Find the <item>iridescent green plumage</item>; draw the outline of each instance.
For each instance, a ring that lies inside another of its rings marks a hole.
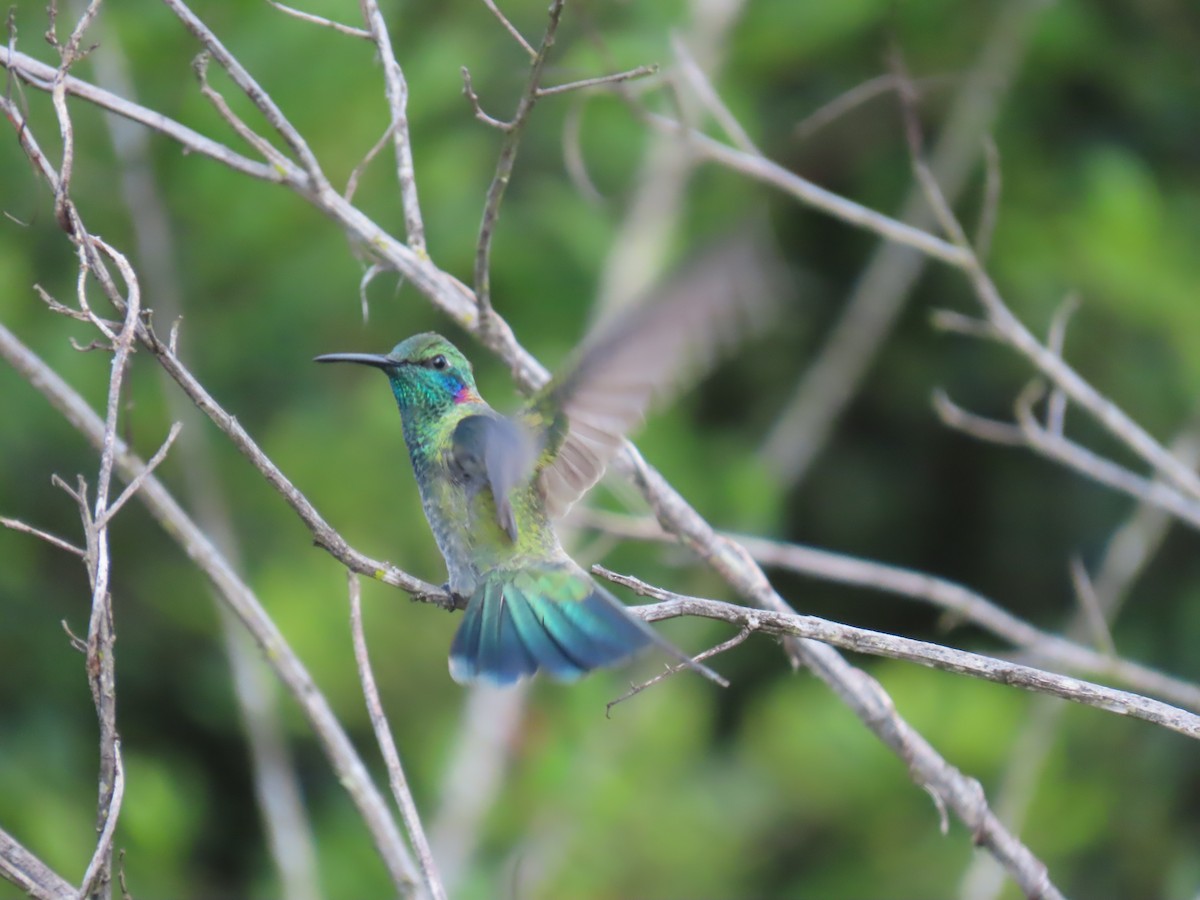
[[[508,684],[542,669],[558,680],[571,680],[594,668],[616,663],[652,642],[687,660],[575,564],[561,548],[552,523],[600,478],[630,428],[640,420],[653,396],[677,379],[687,363],[710,355],[719,334],[733,330],[735,311],[763,295],[737,290],[745,269],[727,264],[718,271],[704,270],[704,277],[599,329],[565,369],[511,418],[497,413],[478,395],[470,363],[451,343],[435,333],[415,334],[386,355],[329,354],[317,360],[364,363],[385,370],[401,414],[404,434],[428,522],[447,565],[450,590],[468,601],[451,649],[450,668],[455,680]],[[747,278],[757,289],[763,280]]]

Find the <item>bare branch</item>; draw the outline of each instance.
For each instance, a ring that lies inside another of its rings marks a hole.
[[[958,253],[931,254],[911,241],[897,241],[893,234],[879,232],[890,240],[875,251],[843,306],[843,311],[814,361],[809,366],[763,444],[759,455],[788,485],[801,482],[825,446],[839,418],[859,389],[872,363],[895,324],[928,260],[926,256],[957,266],[963,263]],[[959,196],[975,167],[983,136],[988,133],[1009,87],[1013,83],[1039,14],[1047,7],[1045,0],[1016,0],[998,6],[995,18],[986,28],[987,37],[968,73],[962,77],[932,153],[932,167],[948,196]],[[913,185],[896,216],[922,234],[934,223],[920,188]]]
[[[555,39],[566,0],[551,0],[546,28],[540,45],[533,57],[527,82],[512,119],[503,129],[504,133],[494,175],[487,193],[478,239],[474,270],[474,288],[481,329],[488,330],[493,316],[490,288],[490,257],[493,235],[499,217],[500,207],[514,167],[521,135],[539,95],[539,88],[544,68]],[[469,76],[464,66],[463,71],[466,90],[478,117],[482,112],[470,84]]]
[[[536,96],[540,98],[597,87],[610,86],[655,74],[659,71],[659,66],[655,64],[647,64],[628,70],[607,75],[584,79],[544,88],[540,87],[536,88]]]
[[[390,112],[390,130],[393,137],[397,166],[397,175],[405,221],[407,242],[412,249],[420,254],[425,253],[425,236],[416,183],[407,115],[408,85],[402,70],[396,59],[384,18],[376,0],[360,0],[360,6],[372,40],[377,47],[384,74],[385,92]]]
[[[1025,446],[1028,442],[1027,436],[1019,427],[1007,422],[1001,422],[971,413],[954,403],[942,389],[936,389],[933,394],[933,406],[938,416],[945,425],[982,440],[1008,446]]]
[[[1073,556],[1070,562],[1070,574],[1082,614],[1082,618],[1087,621],[1096,643],[1100,650],[1110,656],[1117,656],[1117,650],[1094,586],[1085,566],[1079,556]]]
[[[1078,294],[1071,292],[1064,298],[1053,318],[1047,341],[1048,348],[1059,357],[1063,357],[1066,332],[1071,318],[1081,305]],[[1052,390],[1047,407],[1047,427],[1051,434],[1060,436],[1064,433],[1067,398],[1061,388],[1056,387]]]
[[[649,622],[689,615],[722,620],[754,632],[797,637],[861,653],[912,662],[929,667],[1013,686],[1035,693],[1042,693],[1156,724],[1200,741],[1200,715],[1146,697],[1046,671],[935,644],[836,623],[812,616],[755,609],[677,594],[595,566],[593,571],[642,595],[661,601],[656,605],[630,608]]]
[[[894,74],[887,73],[870,79],[846,91],[817,109],[795,125],[793,129],[793,137],[798,141],[805,141],[819,131],[856,108],[875,98],[896,91],[896,82]],[[918,87],[928,87],[940,86],[951,83],[957,76],[945,75],[941,76],[929,76],[917,80]]]
[[[613,707],[676,674],[690,668],[684,662],[667,666],[663,672],[644,682],[634,685],[624,694],[605,705],[606,717],[610,716]],[[747,639],[752,632],[750,628],[743,628],[733,637],[693,657],[693,662],[701,662],[739,645]],[[598,566],[593,569],[620,584],[620,576]]]
[[[989,135],[983,139],[984,181],[984,195],[974,240],[975,253],[981,259],[987,259],[998,216],[1002,187],[1002,170],[999,150],[993,138]]]
[[[0,875],[36,900],[76,900],[78,893],[75,888],[25,848],[0,827]]]
[[[336,32],[353,37],[368,40],[372,39],[371,33],[365,30],[346,25],[327,18],[295,9],[276,0],[266,0],[271,6],[284,13],[297,19],[331,29]]]
[[[164,134],[189,150],[220,162],[234,171],[268,182],[282,182],[287,175],[262,162],[250,159],[174,120],[72,76],[68,76],[62,81],[66,93]],[[50,92],[56,69],[9,47],[0,46],[0,65],[33,87]],[[8,98],[0,97],[0,105],[13,122],[23,146],[38,170],[50,181],[52,176],[47,170],[49,164],[38,148],[19,111]],[[289,160],[288,167],[299,174],[295,166]],[[55,172],[52,180],[58,180]]]
[[[156,453],[149,459],[143,472],[129,482],[122,492],[97,522],[97,527],[102,527],[108,524],[129,498],[134,495],[144,481],[162,462],[181,430],[181,423],[176,422],[172,426],[166,438]]]
[[[355,659],[371,723],[388,771],[391,790],[421,867],[425,887],[432,900],[446,900],[446,893],[439,877],[420,817],[407,782],[398,753],[379,695],[370,661],[364,632],[361,605],[361,587],[356,574],[348,573],[350,608],[350,619]]]
[[[505,29],[517,42],[526,51],[532,62],[537,56],[537,52],[523,36],[519,31],[497,6],[494,0],[483,0],[484,3]]]
[[[166,6],[178,17],[185,27],[206,49],[231,78],[238,87],[259,110],[295,155],[307,176],[309,189],[319,191],[328,188],[328,183],[315,156],[307,143],[282,112],[270,96],[227,49],[216,36],[182,0],[163,0]]]
[[[277,149],[264,137],[255,131],[233,111],[222,94],[211,86],[208,80],[207,70],[211,57],[208,52],[202,52],[193,60],[193,70],[200,85],[201,94],[212,104],[222,119],[245,141],[251,146],[273,167],[280,170],[285,170],[289,161],[285,155]]]
[[[52,545],[82,558],[86,557],[86,551],[65,540],[47,532],[29,525],[19,520],[0,516],[0,525],[9,529],[29,534],[47,542]]]
[[[482,108],[480,100],[474,89],[469,70],[466,66],[462,66],[460,71],[464,82],[463,92],[471,106],[475,117],[478,121],[506,133],[512,129],[512,124],[495,118],[486,113]]]
[[[762,156],[761,152],[737,119],[724,103],[710,80],[682,38],[677,34],[671,34],[671,46],[676,58],[679,75],[704,108],[725,133],[735,147],[747,154]]]
[[[124,793],[124,772],[119,739],[115,739],[112,750],[113,760],[113,782],[109,791],[109,807],[101,816],[103,825],[99,841],[87,868],[78,895],[79,900],[83,900],[94,890],[108,894],[107,882],[110,876],[112,845],[119,813]]]
[[[955,619],[969,622],[992,633],[1040,661],[1084,673],[1111,678],[1139,692],[1160,697],[1200,713],[1200,686],[1162,673],[1132,661],[1101,654],[1085,646],[1034,627],[982,595],[952,581],[916,571],[807,546],[784,543],[750,535],[721,533],[722,538],[737,542],[760,564],[832,582],[876,590],[927,603],[950,613]],[[575,508],[571,516],[580,523],[626,537],[662,541],[672,539],[654,521],[605,512]]]

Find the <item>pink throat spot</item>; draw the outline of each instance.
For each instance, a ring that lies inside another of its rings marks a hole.
[[[454,395],[454,400],[455,404],[461,404],[467,402],[478,401],[479,397],[475,394],[469,386],[463,384]]]

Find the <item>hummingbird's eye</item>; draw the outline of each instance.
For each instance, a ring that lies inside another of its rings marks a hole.
[[[440,371],[447,368],[447,361],[444,355],[439,354],[433,357],[430,361],[433,368]]]

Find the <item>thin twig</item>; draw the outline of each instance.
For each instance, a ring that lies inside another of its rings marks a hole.
[[[890,241],[879,246],[860,275],[816,358],[810,363],[762,445],[760,457],[785,485],[799,484],[819,456],[892,331],[930,257],[958,266],[964,259],[956,253],[933,257],[921,247],[886,234]],[[1049,4],[1044,0],[1014,0],[997,6],[996,17],[985,28],[986,40],[969,71],[962,77],[932,152],[932,167],[948,196],[958,197],[975,169],[983,135],[987,134],[1019,69],[1039,15]],[[909,191],[896,217],[922,234],[935,224],[920,188],[914,185]]]
[[[537,58],[537,52],[524,37],[520,32],[498,7],[493,0],[483,0],[484,3],[505,29],[517,42],[525,51],[532,61]]]
[[[110,876],[112,844],[118,819],[118,812],[121,806],[124,794],[124,772],[120,747],[120,739],[115,739],[113,746],[113,781],[109,795],[109,807],[102,816],[103,826],[99,841],[87,868],[77,896],[78,900],[82,900],[92,894],[93,890],[108,892],[106,883]]]
[[[709,113],[735,147],[747,154],[763,156],[742,125],[724,103],[707,75],[680,35],[671,34],[671,43],[680,76],[704,109]]]
[[[995,141],[989,134],[983,138],[984,182],[984,189],[981,209],[973,243],[976,255],[982,260],[987,260],[998,217],[1002,188],[1002,170],[999,150]]]
[[[63,81],[63,89],[69,94],[129,120],[143,125],[172,139],[192,152],[208,157],[225,165],[234,171],[268,182],[281,182],[287,177],[287,172],[279,172],[270,165],[248,158],[168,117],[73,76],[67,76]],[[56,69],[10,47],[0,46],[0,65],[30,86],[50,92]],[[0,105],[13,122],[23,146],[39,171],[49,180],[47,160],[38,148],[18,109],[9,99],[0,96]],[[300,175],[299,171],[289,160],[288,167]]]
[[[265,0],[272,6],[282,12],[297,19],[331,29],[336,32],[356,38],[368,40],[372,39],[371,33],[366,30],[343,24],[321,16],[295,9],[276,0]]]
[[[21,845],[17,840],[0,827],[0,875],[35,900],[77,900],[77,891],[74,887]]]
[[[181,423],[175,422],[171,427],[167,437],[153,456],[149,459],[143,472],[129,483],[114,502],[109,507],[102,518],[97,520],[96,527],[102,527],[108,523],[124,505],[128,499],[134,495],[144,481],[162,462],[181,430]]]
[[[671,592],[626,575],[621,575],[597,566],[592,571],[660,603],[629,609],[649,622],[686,615],[722,620],[753,632],[796,637],[862,653],[912,662],[929,667],[1005,684],[1150,722],[1200,741],[1200,715],[1141,695],[986,656],[799,614],[756,609]]]
[[[1117,652],[1111,631],[1106,622],[1105,616],[1093,583],[1082,560],[1077,556],[1072,556],[1069,567],[1073,586],[1078,599],[1082,617],[1088,624],[1098,648],[1105,654],[1115,657]]]
[[[1081,302],[1078,294],[1072,291],[1063,300],[1053,318],[1047,340],[1047,347],[1059,357],[1063,357],[1066,333],[1071,318],[1078,309]],[[1047,430],[1053,435],[1062,436],[1064,432],[1067,407],[1067,398],[1062,389],[1056,386],[1052,391],[1047,404]]]
[[[659,66],[655,64],[647,64],[617,73],[579,80],[543,88],[536,88],[536,96],[540,98],[598,87],[610,86],[655,74],[659,71]]]
[[[361,602],[361,587],[356,573],[348,572],[351,630],[356,663],[371,723],[388,771],[391,790],[419,862],[427,891],[432,900],[446,900],[446,892],[442,885],[416,805],[411,793],[379,695],[369,657],[363,625]]]
[[[478,238],[474,269],[474,288],[481,329],[486,333],[493,315],[490,287],[490,257],[493,235],[499,217],[501,204],[512,174],[523,130],[539,97],[539,88],[544,68],[555,39],[566,0],[552,0],[549,8],[547,24],[540,44],[532,59],[528,79],[513,116],[505,128],[494,175],[487,192]],[[463,72],[468,98],[474,96],[467,71],[464,67]],[[477,116],[482,114],[477,97],[471,101]]]
[[[390,129],[396,154],[397,174],[405,223],[407,243],[418,254],[425,254],[425,233],[418,195],[407,114],[408,92],[407,81],[395,55],[386,23],[376,0],[359,0],[362,14],[369,28],[371,39],[376,45],[383,68],[385,93],[390,113]]]
[[[19,520],[0,516],[0,526],[32,535],[54,546],[71,553],[81,558],[85,558],[87,554],[85,550],[78,547],[66,540],[47,532],[29,525]]]
[[[875,98],[896,91],[896,77],[889,72],[867,80],[844,92],[811,113],[793,127],[792,135],[796,141],[806,141],[819,131],[856,108]],[[917,81],[918,87],[936,87],[951,83],[959,77],[954,75],[936,75],[923,77]]]
[[[358,186],[359,181],[366,169],[392,137],[395,125],[393,121],[376,142],[367,152],[362,160],[355,166],[347,180],[346,187],[343,192],[344,199],[348,202],[352,202]]]
[[[273,167],[279,170],[285,170],[289,161],[285,155],[277,149],[264,137],[256,132],[239,116],[234,112],[222,94],[211,86],[208,80],[207,70],[211,57],[208,52],[202,52],[193,60],[193,71],[200,85],[201,94],[211,103],[218,113],[242,139],[251,146]]]
[[[627,700],[671,676],[688,669],[687,664],[683,663],[669,665],[660,673],[652,678],[638,684],[632,685],[628,691],[619,697],[607,703],[605,709],[606,717],[610,717],[612,708],[623,701]],[[700,662],[740,645],[749,637],[752,632],[749,628],[743,627],[736,635],[694,656],[693,661]],[[610,574],[605,570],[606,577]]]
[[[163,0],[164,4],[178,17],[188,31],[199,41],[226,72],[238,87],[259,110],[295,155],[307,177],[309,190],[320,191],[328,188],[328,183],[315,156],[307,143],[279,108],[276,103],[194,12],[181,0]]]
[[[962,585],[929,574],[807,546],[774,541],[752,535],[721,533],[721,537],[737,542],[760,564],[836,583],[880,591],[928,603],[997,636],[1044,664],[1059,666],[1072,671],[1111,678],[1136,691],[1155,696],[1200,713],[1200,686],[1162,673],[1132,661],[1101,654],[1084,645],[1034,627],[982,595]],[[574,509],[571,516],[581,524],[628,538],[664,541],[672,539],[652,520],[599,511]]]

